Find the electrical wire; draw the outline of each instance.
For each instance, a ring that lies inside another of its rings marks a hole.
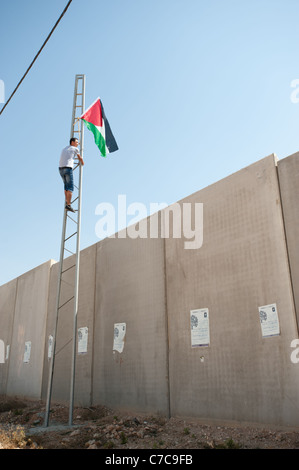
[[[0,112],[0,116],[20,86],[23,81],[35,62],[45,46],[64,15],[69,7],[72,1],[73,0],[69,0],[66,6],[58,19],[55,24],[42,46],[34,58],[30,65],[21,79],[12,93],[7,101],[2,108]]]

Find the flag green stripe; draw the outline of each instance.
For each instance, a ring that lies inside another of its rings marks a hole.
[[[89,130],[93,133],[95,142],[98,147],[100,151],[102,156],[106,157],[106,144],[105,140],[103,136],[99,130],[95,125],[90,122],[86,121],[87,120],[82,119],[83,121],[86,125]]]

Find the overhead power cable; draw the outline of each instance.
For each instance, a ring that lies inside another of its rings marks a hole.
[[[35,62],[45,46],[64,15],[69,7],[72,1],[73,0],[69,0],[66,6],[58,19],[55,24],[42,46],[34,58],[30,65],[21,79],[12,93],[7,101],[2,108],[0,112],[0,116],[20,86],[23,81]]]

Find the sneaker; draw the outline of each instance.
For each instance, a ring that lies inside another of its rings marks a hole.
[[[69,211],[74,212],[76,211],[71,207],[71,205],[66,204],[65,208]]]

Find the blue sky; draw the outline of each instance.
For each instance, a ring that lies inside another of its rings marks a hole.
[[[105,159],[100,157],[90,132],[85,130],[81,249],[100,241],[94,230],[99,217],[95,212],[97,205],[105,201],[117,206],[118,195],[126,195],[127,203],[140,202],[149,208],[150,203],[173,203],[272,153],[282,159],[299,150],[299,104],[291,101],[292,81],[299,78],[299,31],[298,26],[299,4],[296,0],[111,0],[73,0],[72,4],[32,69],[0,118],[1,171],[0,176],[1,219],[0,224],[0,285],[52,258],[59,260],[63,202],[63,190],[57,167],[61,150],[68,143],[70,128],[75,74],[86,74],[86,108],[100,95],[120,150]],[[5,83],[5,95],[7,99],[39,49],[67,3],[67,0],[11,0],[0,4],[0,79]]]

